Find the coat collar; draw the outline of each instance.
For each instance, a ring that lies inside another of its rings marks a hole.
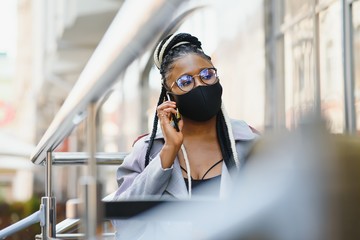
[[[231,120],[231,124],[234,137],[235,141],[239,141],[243,140],[247,141],[248,140],[253,140],[257,136],[251,129],[245,121],[241,120]],[[158,128],[157,132],[154,139],[164,139],[164,137],[160,128]],[[150,136],[152,136],[150,134],[144,137],[146,142],[150,140]]]
[[[257,134],[255,134],[246,122],[242,120],[231,120],[231,124],[234,136],[234,138],[236,141],[245,140],[252,140],[256,138],[257,136]]]

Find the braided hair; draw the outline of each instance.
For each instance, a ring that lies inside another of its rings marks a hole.
[[[206,55],[203,51],[201,47],[201,42],[197,38],[186,33],[182,33],[175,35],[170,35],[160,42],[160,43],[157,47],[154,52],[154,60],[155,64],[160,71],[162,78],[163,84],[167,78],[167,74],[169,73],[172,68],[174,62],[180,58],[191,53],[193,54],[197,54],[206,59],[211,61],[210,56]]]
[[[169,73],[173,67],[173,63],[184,56],[190,54],[196,54],[211,62],[211,57],[204,53],[201,47],[201,42],[195,37],[186,33],[180,33],[176,35],[170,35],[165,38],[159,43],[154,52],[154,63],[160,71],[162,78],[162,87],[157,106],[166,100],[166,92],[168,88],[166,84],[166,80]],[[216,127],[217,135],[221,149],[225,164],[230,169],[238,166],[238,158],[236,152],[234,140],[231,129],[231,126],[222,106],[222,110],[218,112]],[[150,154],[154,141],[157,130],[158,120],[157,114],[155,113],[152,132],[150,138],[145,158],[145,167],[150,163]]]

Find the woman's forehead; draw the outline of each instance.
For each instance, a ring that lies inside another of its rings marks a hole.
[[[198,74],[199,70],[205,68],[212,67],[212,65],[210,61],[204,57],[201,56],[197,54],[188,54],[174,61],[173,65],[170,71],[169,72],[169,77],[174,76],[174,77],[178,77],[184,74]]]

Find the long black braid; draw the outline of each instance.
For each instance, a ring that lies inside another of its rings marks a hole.
[[[220,112],[217,115],[217,119],[216,126],[217,136],[221,150],[223,157],[225,163],[228,169],[233,169],[231,168],[235,167],[235,162],[231,146],[230,138],[228,132],[228,130],[224,116],[222,111],[218,111]]]
[[[170,35],[160,42],[154,53],[154,58],[156,66],[159,68],[163,83],[162,86],[161,92],[157,106],[158,106],[165,100],[167,88],[168,88],[166,84],[167,75],[171,70],[175,61],[184,56],[190,54],[196,54],[210,61],[211,61],[211,57],[204,53],[201,47],[201,42],[195,37],[186,33],[181,33],[174,36]],[[225,120],[222,111],[220,111],[217,117],[217,126],[216,124],[218,138],[225,163],[229,169],[235,166],[234,157],[231,150],[231,145]],[[157,130],[158,120],[157,114],[155,113],[152,132],[146,154],[145,159],[145,167],[150,163],[150,154],[154,141]]]
[[[156,111],[155,113],[153,125],[153,127],[149,143],[146,154],[145,159],[145,165],[146,167],[149,163],[150,159],[150,153],[154,140],[157,131],[158,121],[158,117]],[[163,102],[164,102],[166,94],[166,90],[164,86],[162,86],[160,96],[157,105],[158,106]]]

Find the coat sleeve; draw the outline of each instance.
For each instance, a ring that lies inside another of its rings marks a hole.
[[[172,168],[163,169],[161,165],[161,160],[158,152],[156,153],[151,160],[148,166],[145,169],[145,156],[147,148],[147,143],[142,139],[141,139],[135,143],[133,150],[124,160],[124,161],[117,171],[117,176],[118,188],[115,195],[115,200],[128,199],[132,197],[139,198],[143,198],[147,196],[156,197],[161,197],[167,186],[172,172]]]

